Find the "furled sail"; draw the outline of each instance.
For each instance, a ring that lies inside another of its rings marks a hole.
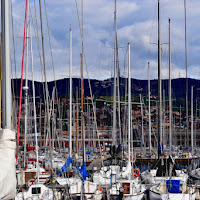
[[[12,199],[15,197],[16,193],[16,165],[15,167],[16,162],[15,155],[16,145],[15,136],[15,132],[12,131],[8,129],[3,129],[1,130],[0,131],[0,199]]]

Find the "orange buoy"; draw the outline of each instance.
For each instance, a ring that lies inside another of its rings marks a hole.
[[[140,175],[140,170],[137,168],[136,168],[132,170],[131,174],[136,177],[139,177]]]

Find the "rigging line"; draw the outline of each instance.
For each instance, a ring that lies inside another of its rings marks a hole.
[[[41,69],[41,74],[43,74],[44,76],[43,65],[41,53],[39,39],[38,27],[37,16],[37,12],[36,7],[35,0],[34,1],[34,5],[35,19],[36,23],[35,21],[36,24],[34,24],[34,23],[31,7],[30,8],[30,12],[32,20],[32,23],[36,37],[37,45],[40,59]],[[43,93],[44,91],[44,83],[42,84],[43,86]],[[44,78],[42,75],[42,82],[44,82],[43,78]]]
[[[38,28],[37,13],[35,0],[34,1],[34,7],[35,15],[36,27],[35,29],[34,22],[33,24],[34,30],[37,37],[36,38],[38,49],[40,60],[41,67],[42,81],[42,88],[43,90],[42,93],[45,100],[45,93],[44,78],[43,80],[44,76],[44,72],[43,70],[44,66],[42,60],[41,52],[40,48]],[[45,117],[45,123],[44,121],[45,127],[44,132],[43,132],[45,136],[46,130],[47,132],[46,126],[47,128],[46,122],[47,124],[47,120]],[[33,17],[31,12],[32,19],[32,23],[33,21]],[[46,116],[46,111],[45,114]]]
[[[12,32],[13,48],[14,57],[15,73],[15,79],[17,78],[16,71],[16,56],[15,41],[14,31],[13,18],[13,13],[12,0],[10,0],[11,10],[11,22]],[[12,71],[12,87],[13,97],[12,95],[13,101],[13,106],[15,107],[16,102],[15,101],[15,91],[14,87],[15,89],[14,85],[15,86],[13,78],[14,78],[13,75],[13,70],[10,70]],[[12,56],[11,59],[11,68],[13,69],[12,66]],[[18,87],[16,83],[16,91],[18,91]],[[17,127],[17,120],[16,123],[14,127]],[[15,111],[13,115],[14,115],[15,117],[16,113]],[[14,123],[14,120],[11,122]]]
[[[55,89],[57,100],[58,98],[58,93],[56,79],[55,73],[55,69],[53,55],[51,40],[50,33],[48,18],[47,10],[46,5],[46,0],[44,0],[44,5],[45,9],[46,19],[48,34],[49,43],[50,49],[51,59],[53,71],[54,81],[55,85]],[[60,111],[61,110],[58,110],[58,114]]]
[[[157,2],[155,2],[154,9],[153,13],[154,13],[151,24],[150,37],[149,35],[150,41],[152,37],[153,39],[153,36],[152,35],[156,33],[153,33],[153,30],[156,28],[153,28],[157,25],[155,23],[156,17],[157,11],[156,13],[157,7]],[[149,43],[149,51],[147,52],[151,53],[150,47],[151,43]]]
[[[12,36],[13,44],[13,50],[14,56],[15,70],[15,79],[17,77],[16,72],[16,56],[15,41],[14,30],[13,17],[13,13],[12,0],[10,0],[11,10],[11,20],[12,30],[12,34],[13,38]]]
[[[96,112],[94,102],[92,90],[89,76],[87,63],[85,49],[84,45],[83,36],[81,29],[81,25],[80,20],[78,7],[77,2],[77,0],[75,0],[77,14],[79,25],[79,26],[81,37],[82,42],[83,52],[86,68],[88,78],[89,88],[91,96],[91,100],[94,113],[94,120],[97,133],[98,142],[99,146],[101,161],[102,161],[102,165],[104,168],[104,165],[102,157],[102,152],[101,148],[99,134],[100,136],[97,124]],[[108,190],[106,182],[105,181],[106,189],[106,190],[108,194]]]
[[[83,36],[81,29],[80,19],[79,14],[77,2],[77,0],[75,0],[77,13],[79,25],[80,33],[81,33],[81,37],[83,48],[83,52],[85,60],[86,68],[88,79],[89,86],[91,97],[92,105],[93,107],[95,124],[97,132],[98,133],[98,129],[96,121],[96,112],[94,104],[93,95],[91,87],[91,86],[88,70],[86,56],[84,45]],[[98,139],[99,141],[99,133],[98,135],[97,133]]]
[[[30,8],[30,13],[32,20],[31,19],[33,27],[35,35],[36,35],[37,46],[40,60],[41,68],[41,74],[44,75],[43,68],[43,64],[41,56],[40,43],[39,45],[38,26],[37,19],[36,15],[37,16],[36,12],[37,14],[36,9],[35,2],[34,0],[34,5],[35,11],[34,9],[35,13],[36,24],[34,24],[34,23],[31,7]],[[43,96],[45,96],[44,93],[45,89],[44,91],[44,82],[43,77],[42,75],[42,80],[43,92]]]
[[[16,105],[15,104],[14,98],[15,99],[14,83],[13,75],[12,71],[13,73],[13,66],[12,59],[12,55],[10,55],[11,70],[11,89],[12,97],[11,97],[13,101],[13,103],[11,107],[13,108],[11,108],[12,110],[13,113],[13,109]],[[13,127],[14,123],[14,120],[12,120],[11,124],[12,124],[12,128],[15,129],[13,128],[17,126],[14,126]],[[12,115],[14,116],[16,113],[15,111]],[[15,124],[16,125],[17,125],[17,123]],[[10,50],[11,52],[11,49]]]
[[[51,39],[49,27],[49,23],[48,18],[46,4],[46,0],[44,0],[44,4],[46,17],[47,27],[48,32],[49,44],[50,48],[51,60],[53,71],[54,80],[55,88],[56,96],[58,100],[58,93],[56,81],[55,69],[53,55],[52,47],[51,43]],[[60,111],[61,110],[58,110],[58,114]]]
[[[44,4],[46,17],[46,21],[47,25],[48,34],[50,49],[51,59],[53,71],[54,78],[56,90],[56,94],[57,93],[56,80],[55,74],[55,70],[53,56],[52,48],[51,41],[50,33],[48,19],[47,11],[46,4],[46,0],[44,0]]]
[[[39,69],[41,69],[42,79],[42,85],[43,93],[43,97],[45,97],[44,90],[45,92],[44,83],[43,77],[44,75],[43,68],[43,64],[41,56],[40,46],[39,41],[38,27],[37,18],[37,14],[35,0],[34,1],[34,6],[35,16],[35,20],[36,22],[34,23],[32,11],[30,6],[30,11],[31,19],[35,35],[36,35],[36,41],[39,55],[41,68]]]
[[[46,67],[46,63],[45,58],[46,60],[45,53],[45,49],[44,37],[43,24],[42,7],[41,0],[39,0],[39,5],[40,21],[41,34],[42,46],[42,54],[44,71],[45,87],[45,92],[46,102],[45,100],[46,105],[47,117],[48,115],[47,122],[47,134],[49,134],[49,148],[50,152],[51,168],[51,174],[53,178],[53,170],[52,165],[53,167],[52,155],[53,157],[52,150],[52,134],[50,124],[50,114],[51,114],[49,109],[50,109],[49,105],[50,101],[50,97],[49,92],[47,81]],[[46,144],[47,146],[47,143]]]
[[[127,143],[124,137],[124,133],[126,132],[126,127],[127,129],[126,125],[127,109],[126,103],[127,101],[127,78],[125,78],[126,76],[126,71],[127,73],[126,66],[126,60],[128,51],[127,47],[124,55],[124,86],[125,90],[124,101],[125,102],[124,109],[123,124],[123,128],[122,139],[122,143],[127,144]]]
[[[124,73],[125,75],[127,71],[126,66],[127,66],[126,59],[128,51],[127,47],[126,45],[126,49],[124,53]]]
[[[20,92],[19,106],[18,119],[18,124],[17,139],[17,143],[16,158],[16,163],[18,163],[18,158],[19,144],[20,128],[20,123],[21,111],[22,95],[23,78],[23,73],[24,63],[25,47],[26,31],[26,26],[27,10],[27,0],[26,0],[25,11],[24,27],[23,45],[22,58],[22,64],[21,77]]]
[[[184,0],[184,17],[185,33],[185,60],[186,76],[186,147],[189,146],[189,132],[188,128],[189,124],[188,117],[188,65],[187,50],[187,15],[186,0]],[[189,147],[188,149],[188,155],[189,153]]]
[[[44,71],[43,69],[45,84],[45,89],[46,105],[48,120],[47,129],[49,130],[47,130],[50,135],[50,117],[49,108],[50,98],[48,86],[47,82],[46,65],[45,49],[43,48],[45,48],[44,39],[43,22],[42,11],[42,7],[41,0],[39,0],[39,8],[40,24],[40,30],[42,46],[42,57],[43,65]],[[51,152],[51,147],[50,150]]]

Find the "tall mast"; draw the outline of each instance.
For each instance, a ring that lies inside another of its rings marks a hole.
[[[121,145],[122,140],[121,142],[121,135],[122,137],[121,132],[121,116],[120,112],[121,108],[120,103],[120,85],[119,81],[120,77],[119,62],[118,57],[118,51],[117,54],[117,69],[116,67],[117,71],[117,91],[118,99],[117,97],[118,101],[118,119],[119,133],[119,142]]]
[[[0,110],[1,108],[2,102],[1,98],[2,100],[2,32],[0,35]],[[0,111],[0,128],[1,126],[2,118],[1,113]]]
[[[52,168],[53,163],[52,162],[53,153],[52,150],[52,139],[51,141],[52,135],[50,129],[50,121],[49,104],[49,96],[47,80],[46,71],[45,53],[44,46],[44,41],[43,26],[42,13],[42,9],[41,0],[39,0],[40,17],[41,25],[41,29],[42,45],[43,61],[43,67],[45,83],[46,100],[46,104],[47,120],[48,120],[47,123],[47,130],[49,138],[50,157],[51,163],[51,174],[53,173]]]
[[[161,153],[162,154],[163,143],[162,134],[162,88],[161,71],[161,48],[160,29],[160,0],[158,0],[158,99],[159,97],[158,102],[158,156],[159,158]]]
[[[131,85],[130,70],[130,43],[128,43],[128,160],[130,163],[130,146],[131,136],[130,138],[131,132]]]
[[[186,16],[187,12],[186,14],[186,0],[184,0],[184,9],[185,25],[185,58],[186,74],[186,134],[185,143],[186,147],[188,144],[187,144],[189,139],[188,126],[188,84],[187,69],[187,29]]]
[[[163,124],[166,124],[165,123],[165,112],[166,108],[165,103],[165,89],[163,89],[163,95],[162,93],[163,102],[163,106],[162,104],[163,108],[162,113],[163,116],[162,121],[163,119]],[[165,141],[166,143],[165,137],[166,139],[165,134],[165,126],[164,125],[162,126],[163,128],[162,129],[163,133],[162,131],[163,144],[163,146]]]
[[[78,101],[78,87],[76,87],[76,155],[78,158],[78,112],[79,108]]]
[[[81,61],[81,119],[82,123],[81,128],[82,132],[81,130],[82,134],[82,150],[83,162],[85,162],[85,143],[84,128],[84,110],[83,103],[84,93],[83,89],[84,91],[83,78],[83,50],[84,52],[83,47],[83,0],[81,0],[82,16],[82,46]]]
[[[9,18],[10,14],[9,13],[9,2],[11,1],[6,0],[2,0],[1,3],[1,13],[2,19],[1,23],[2,33],[2,105],[3,121],[2,128],[5,129],[3,128],[11,129],[11,84],[10,65],[10,36],[9,25],[10,27]]]
[[[181,132],[181,122],[182,120],[181,119],[182,115],[181,108],[181,104],[180,107],[180,118],[179,122],[180,124],[179,128],[179,132]],[[180,144],[183,146],[181,133],[180,134]]]
[[[36,145],[35,143],[36,153],[36,160],[37,174],[36,172],[37,179],[37,183],[39,183],[39,165],[38,150],[39,152],[38,145],[38,140],[37,127],[36,110],[35,93],[35,86],[34,73],[33,58],[32,41],[32,34],[31,23],[29,23],[30,35],[30,48],[31,58],[32,74],[32,82],[33,98],[34,120],[35,136],[35,141]]]
[[[89,100],[87,97],[87,125],[88,123],[87,127],[88,133],[87,131],[88,135],[87,133],[89,139],[90,138],[91,138],[90,125],[91,124],[90,119],[90,109]],[[91,147],[92,142],[91,141],[91,140],[88,142],[89,147]]]
[[[26,152],[27,136],[27,122],[28,106],[27,108],[28,100],[28,59],[29,61],[28,57],[29,57],[28,53],[28,49],[29,33],[30,20],[29,17],[29,0],[27,0],[27,17],[26,21],[27,19],[26,26],[26,62],[25,79],[25,87],[24,85],[23,89],[25,92],[24,102],[25,104],[25,119],[24,124],[25,122],[24,138],[24,166],[25,168],[26,158]]]
[[[151,142],[151,109],[150,105],[151,107],[150,100],[150,64],[148,61],[148,105],[149,109],[148,107],[149,119],[149,149],[151,154],[151,147],[152,149]]]
[[[81,0],[81,4],[82,14],[82,33],[81,31],[82,37],[82,57],[83,55],[83,0]]]
[[[114,83],[113,100],[113,124],[112,139],[113,139],[112,144],[114,147],[116,144],[116,77],[117,61],[117,26],[116,11],[117,13],[116,8],[116,0],[115,1],[115,10],[114,14],[115,28],[114,46]]]
[[[197,102],[198,104],[197,100],[198,101],[196,98],[196,107],[195,111],[196,109],[195,118],[195,134],[194,139],[195,137],[195,143],[194,141],[195,149],[197,147],[196,143],[197,145],[197,117],[198,107]]]
[[[171,83],[171,33],[170,18],[169,21],[169,139],[170,155],[171,155],[172,151],[171,153],[172,149],[172,103],[171,96],[172,98]]]
[[[193,156],[194,141],[193,136],[193,86],[191,86],[191,141],[192,155]]]
[[[70,136],[69,145],[70,153],[70,157],[72,157],[72,30],[70,27],[70,57],[69,61],[70,69],[70,117],[69,121],[70,119],[69,130],[69,138]]]
[[[121,145],[122,140],[121,142],[121,116],[120,112],[121,108],[120,103],[120,82],[119,84],[120,79],[120,75],[119,62],[118,51],[117,36],[117,29],[116,32],[116,69],[115,67],[116,71],[116,90],[118,103],[118,107],[116,111],[119,111],[117,112],[118,114],[118,122],[119,132],[118,134],[120,135],[117,136],[115,137],[118,139],[118,137],[119,136],[119,142]],[[117,139],[116,142],[118,142],[118,141]],[[117,27],[117,24],[116,25]]]
[[[141,149],[142,151],[142,146],[144,146],[144,133],[143,120],[143,104],[142,99],[142,95],[140,92],[140,98],[141,112]]]
[[[81,124],[82,140],[82,152],[83,162],[85,162],[85,144],[84,129],[84,115],[83,100],[83,94],[84,96],[83,87],[83,56],[81,53],[81,118],[82,124]]]

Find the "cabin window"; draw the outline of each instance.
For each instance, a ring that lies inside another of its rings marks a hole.
[[[33,187],[32,190],[32,194],[40,194],[41,192],[41,187]]]

